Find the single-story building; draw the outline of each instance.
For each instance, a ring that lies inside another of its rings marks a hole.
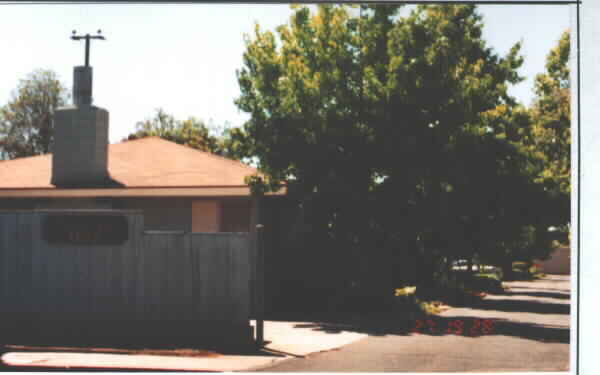
[[[96,147],[107,147],[107,178],[95,184],[87,184],[83,186],[61,186],[60,182],[53,184],[53,154],[0,161],[0,209],[96,208],[143,209],[146,230],[173,230],[189,232],[249,232],[253,207],[250,189],[244,182],[245,177],[256,173],[256,169],[239,162],[154,137],[107,145],[103,143]],[[65,157],[75,164],[80,154],[67,150]],[[64,172],[68,176],[77,173],[77,168]],[[66,152],[55,148],[55,152]],[[61,146],[57,139],[56,145]]]

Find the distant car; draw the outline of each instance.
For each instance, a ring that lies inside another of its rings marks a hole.
[[[468,261],[464,259],[458,259],[460,260],[456,260],[451,263],[451,270],[456,271],[467,271],[468,269]],[[472,265],[472,270],[476,272],[477,268],[476,265]]]
[[[495,266],[487,265],[482,265],[472,264],[472,271],[476,272],[489,273],[495,274],[499,279],[503,280],[503,272],[501,268]],[[468,260],[462,259],[458,259],[460,260],[453,261],[451,265],[451,271],[468,271]]]
[[[498,278],[499,280],[503,280],[503,272],[501,268],[499,267],[487,265],[483,265],[485,266],[482,266],[482,272],[484,273],[488,273],[495,274]]]

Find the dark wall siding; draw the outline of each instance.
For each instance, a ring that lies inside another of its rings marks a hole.
[[[37,199],[12,199],[6,198],[4,199],[0,199],[0,210],[17,209],[33,209],[37,206],[35,205],[41,200]]]
[[[139,198],[117,199],[113,200],[113,207],[123,209],[143,209],[145,216],[145,230],[175,230],[189,232],[192,227],[192,201],[207,198],[190,198]],[[221,232],[248,232],[250,219],[250,198],[218,198],[222,201],[221,228]],[[209,198],[212,200],[216,198]]]
[[[40,198],[18,199],[0,199],[0,209],[57,209],[61,208],[78,209],[140,209],[144,211],[145,230],[158,230],[190,232],[192,227],[192,201],[203,199],[218,199],[222,202],[221,227],[221,232],[249,232],[251,207],[250,198],[216,198],[172,197],[166,198],[159,197],[155,198],[64,198],[44,199]]]
[[[247,198],[231,198],[222,200],[221,231],[226,232],[249,232],[250,228],[250,223],[251,201]]]
[[[139,209],[144,210],[145,230],[156,230],[183,231],[187,232],[191,231],[191,206],[192,198],[124,198],[122,199],[113,199],[113,208],[122,209]]]
[[[38,202],[35,206],[36,209],[111,209],[111,203],[95,198],[56,198],[54,199],[49,199]]]

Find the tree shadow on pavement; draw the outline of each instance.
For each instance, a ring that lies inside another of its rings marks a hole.
[[[504,292],[493,298],[471,299],[455,303],[454,307],[464,307],[485,312],[481,317],[473,316],[448,317],[436,315],[428,315],[416,313],[394,312],[383,309],[377,312],[351,312],[343,310],[320,313],[297,312],[269,316],[268,320],[274,320],[305,323],[296,324],[296,328],[312,329],[333,334],[345,331],[367,334],[373,336],[400,335],[408,335],[416,332],[435,336],[454,334],[462,330],[461,334],[474,337],[488,335],[498,335],[511,336],[543,342],[569,343],[570,329],[564,326],[541,325],[535,322],[520,321],[504,319],[486,319],[490,311],[498,311],[500,316],[503,312],[520,313],[555,314],[568,315],[570,311],[570,305],[565,303],[557,303],[539,302],[533,299],[529,300],[522,300],[510,299],[509,295],[530,295],[534,297],[556,297],[563,301],[569,298],[568,294],[550,293],[535,291],[524,290]],[[485,321],[488,327],[482,326]],[[508,298],[501,298],[504,294]]]
[[[466,305],[467,304],[458,305],[458,307],[467,307],[479,310],[490,310],[508,312],[539,313],[540,314],[570,314],[570,305],[557,303],[538,302],[523,300],[501,299],[484,299],[477,301],[473,301]]]
[[[413,319],[381,319],[364,317],[351,320],[341,320],[336,322],[332,318],[325,321],[319,321],[296,324],[294,328],[303,328],[316,330],[328,333],[335,334],[345,331],[366,334],[373,336],[421,334],[435,336],[455,335],[473,337],[477,337],[494,335],[511,336],[543,342],[564,343],[569,343],[570,335],[570,328],[562,327],[547,326],[531,323],[511,321],[504,319],[485,319],[468,316],[445,317],[435,316],[423,316]]]
[[[517,286],[519,287],[512,287],[512,285],[509,289],[510,291],[514,291],[519,290],[517,291],[527,290],[544,291],[548,291],[566,293],[570,293],[570,291],[565,289],[557,288],[537,287],[533,288],[525,287]]]
[[[548,292],[532,291],[524,291],[518,290],[520,291],[507,291],[502,295],[513,296],[530,296],[535,297],[552,298],[569,300],[571,296],[567,293]]]

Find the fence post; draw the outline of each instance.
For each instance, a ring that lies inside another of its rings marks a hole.
[[[257,328],[256,337],[257,345],[260,347],[264,346],[264,232],[264,226],[261,224],[257,224],[256,227],[256,294],[255,292],[256,299],[256,330]]]

